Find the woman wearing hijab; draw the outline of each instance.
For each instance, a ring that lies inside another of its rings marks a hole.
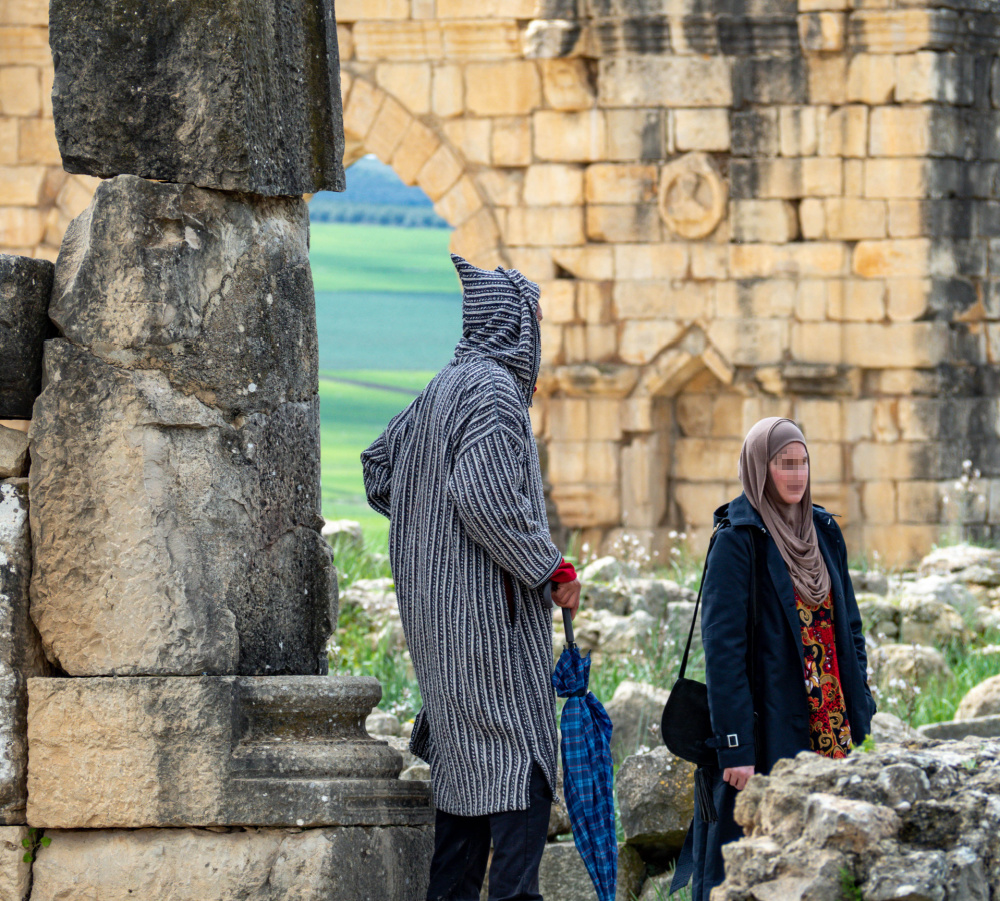
[[[732,817],[737,794],[754,773],[768,773],[777,760],[808,750],[834,758],[844,757],[868,735],[875,705],[867,684],[867,660],[860,616],[849,575],[845,539],[830,513],[812,505],[808,450],[802,431],[789,419],[769,418],[757,423],[747,435],[738,464],[743,494],[715,512],[717,528],[710,550],[703,592],[702,630],[709,704],[719,767],[707,768],[718,821],[706,822],[697,810],[678,864],[672,892],[693,877],[693,901],[707,901],[712,888],[724,881],[722,846],[743,834]],[[755,580],[756,626],[753,632],[753,660],[749,657],[752,604],[751,578]]]

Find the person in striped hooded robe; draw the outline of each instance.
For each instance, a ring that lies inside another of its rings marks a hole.
[[[403,628],[424,702],[411,735],[411,751],[429,763],[437,815],[435,845],[428,899],[478,900],[492,839],[494,854],[490,870],[490,899],[539,899],[537,871],[545,841],[556,776],[557,731],[551,674],[553,663],[551,599],[575,612],[579,602],[580,584],[549,535],[539,462],[528,413],[540,366],[539,287],[516,270],[484,271],[452,255],[463,289],[463,336],[451,361],[361,456],[369,505],[390,519],[389,552]]]

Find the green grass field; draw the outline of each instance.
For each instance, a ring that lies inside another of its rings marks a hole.
[[[323,512],[327,519],[347,518],[361,522],[367,538],[381,545],[385,543],[388,531],[387,520],[372,510],[365,501],[359,455],[381,432],[390,419],[405,407],[435,373],[404,372],[351,371],[336,373],[338,378],[413,389],[411,395],[328,380],[332,373],[324,373],[320,378],[322,490]]]
[[[461,294],[448,252],[449,231],[438,229],[412,229],[381,226],[314,223],[311,228],[311,260],[316,293],[320,370],[323,513],[327,519],[349,518],[361,522],[368,540],[377,547],[385,546],[388,522],[366,505],[358,455],[449,359],[461,333]]]

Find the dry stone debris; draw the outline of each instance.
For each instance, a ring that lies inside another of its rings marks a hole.
[[[619,802],[621,822],[627,843],[636,848],[647,862],[664,865],[679,852],[693,815],[694,803],[694,765],[675,757],[664,747],[660,746],[647,753],[634,755],[626,759],[619,769],[616,780],[616,790]]]
[[[869,665],[876,673],[876,680],[879,685],[885,685],[894,680],[900,680],[908,685],[925,686],[929,681],[950,676],[950,670],[942,653],[935,648],[918,645],[894,644],[886,644],[870,649]]]
[[[877,746],[886,743],[907,743],[921,740],[918,732],[894,714],[879,712],[873,716],[871,726],[871,735]]]
[[[900,641],[907,643],[932,646],[944,645],[951,642],[968,640],[971,636],[962,617],[956,609],[949,604],[921,594],[905,594],[900,603]]]
[[[965,612],[972,610],[977,604],[976,598],[956,576],[931,574],[907,583],[903,587],[903,601],[934,603],[948,605],[958,611]]]
[[[994,715],[1000,715],[1000,674],[987,679],[972,688],[962,699],[957,709],[955,716],[955,720],[965,720],[973,718]]]
[[[26,475],[28,466],[28,457],[29,441],[28,436],[25,432],[0,425],[0,479],[20,478]]]
[[[352,520],[340,519],[342,520],[326,520],[321,531],[322,536],[328,540],[332,545],[346,545],[359,550],[363,549],[364,542],[361,524]]]
[[[401,729],[400,722],[396,716],[388,712],[376,709],[366,718],[365,725],[365,729],[370,735],[385,736],[399,736]]]
[[[861,594],[870,594],[880,596],[888,595],[889,586],[888,577],[885,573],[875,570],[850,570],[849,574],[856,595]]]
[[[604,556],[594,560],[583,567],[579,575],[582,583],[593,582],[610,583],[620,576],[624,570],[620,561],[615,556]]]
[[[631,653],[633,649],[648,646],[656,630],[656,624],[651,616],[643,611],[637,611],[626,616],[620,616],[606,610],[581,611],[574,622],[574,632],[577,643],[584,650],[589,650],[602,655],[621,655]],[[561,638],[557,638],[557,646],[561,647]]]
[[[619,684],[610,700],[606,702],[605,708],[613,724],[611,748],[615,759],[620,761],[637,752],[641,746],[654,747],[661,743],[660,725],[663,709],[669,696],[669,691],[649,684],[626,680]]]
[[[557,761],[557,781],[554,794],[554,801],[551,807],[547,836],[550,841],[555,839],[559,836],[570,834],[572,830],[568,810],[566,806],[563,785],[563,778],[562,763],[561,758]]]
[[[41,388],[43,341],[54,333],[47,314],[53,281],[53,264],[45,260],[0,254],[0,419],[30,419],[33,403]]]
[[[183,901],[277,901],[294,898],[300,901],[364,901],[373,897],[372,888],[378,886],[378,897],[417,901],[425,899],[433,838],[432,826],[399,826],[366,828],[268,829],[231,829],[212,831],[195,828],[50,832],[52,844],[39,850],[33,869],[32,898],[36,901],[63,901],[70,898],[96,897],[104,901],[134,901],[138,898]]]
[[[943,740],[960,740],[968,737],[981,738],[995,738],[1000,737],[1000,714],[994,714],[942,722],[925,724],[919,727],[917,731],[923,738]]]
[[[110,11],[73,0],[56,0],[49,12],[50,41],[55,69],[52,102],[56,133],[65,170],[104,178],[123,174],[262,195],[299,195],[313,191],[344,189],[342,109],[337,32],[333,5],[315,0],[296,0],[249,8],[232,0],[207,4],[118,2]]]
[[[987,586],[1000,586],[1000,551],[966,544],[935,549],[921,561],[918,571],[920,575],[951,575],[960,581]]]
[[[1000,870],[995,866],[997,831],[1000,827],[1000,741],[969,740],[961,742],[924,742],[921,747],[877,744],[875,751],[854,753],[845,761],[833,761],[805,752],[790,760],[779,761],[769,776],[755,776],[737,799],[736,817],[747,835],[724,849],[726,880],[712,895],[725,901],[760,899],[795,901],[840,897],[845,883],[854,886],[863,899],[987,899],[1000,888]]]
[[[858,595],[857,600],[863,623],[867,632],[878,642],[887,639],[898,640],[900,631],[901,615],[899,605],[885,598],[873,595]]]

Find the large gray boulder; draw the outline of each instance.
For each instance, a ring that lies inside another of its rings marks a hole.
[[[210,677],[37,678],[29,679],[31,767],[29,771],[28,822],[39,828],[77,829],[206,826],[339,826],[428,825],[434,820],[428,785],[399,781],[402,758],[387,743],[368,736],[363,721],[382,694],[374,677]]]
[[[649,614],[656,620],[670,620],[672,625],[676,625],[671,615],[674,605],[684,605],[677,610],[682,614],[687,610],[687,605],[696,601],[697,593],[671,580],[650,578],[637,578],[629,581],[628,586],[631,601],[630,612],[641,610]],[[684,620],[683,614],[679,619]]]
[[[31,549],[27,482],[23,480],[0,482],[0,825],[25,823],[26,787],[28,754],[27,741],[27,677],[46,674],[48,669],[39,638],[29,614],[29,586],[31,574]]]
[[[917,685],[924,689],[930,682],[948,677],[951,671],[943,654],[935,648],[919,645],[895,644],[886,644],[871,649],[869,653],[869,665],[876,674],[876,683],[884,687],[894,680],[910,686]]]
[[[638,751],[640,747],[652,748],[661,744],[660,725],[663,709],[669,696],[669,691],[649,684],[626,680],[619,684],[610,700],[605,706],[613,725],[611,748],[616,761],[621,761]]]
[[[927,724],[918,727],[918,732],[922,738],[940,740],[960,740],[968,738],[1000,738],[1000,714],[994,714]]]
[[[905,595],[900,602],[901,625],[900,630],[900,640],[907,643],[936,646],[967,640],[970,636],[963,618],[953,606],[928,596],[916,595]]]
[[[41,390],[43,341],[53,333],[47,312],[53,284],[53,263],[43,260],[0,254],[0,419],[30,419],[33,401]]]
[[[649,752],[627,758],[618,771],[616,787],[622,825],[627,843],[635,847],[648,862],[666,865],[680,850],[694,811],[694,765],[673,756],[666,748],[661,746]]]
[[[1000,674],[987,679],[973,687],[962,699],[955,714],[955,720],[965,720],[977,717],[1000,715]]]
[[[269,413],[252,413],[232,422],[217,408],[173,390],[164,372],[115,368],[68,341],[50,341],[46,351],[47,387],[37,402],[32,426],[31,511],[34,563],[31,610],[50,660],[70,675],[320,674],[327,670],[325,645],[336,621],[336,584],[329,545],[319,534],[318,400],[284,403]]]
[[[98,897],[103,901],[134,901],[138,899],[169,899],[176,901],[276,901],[293,898],[297,901],[372,901],[376,898],[398,901],[425,901],[434,827],[395,826],[378,828],[244,829],[209,831],[196,829],[96,830],[50,833],[52,843],[39,851],[33,870],[32,898],[36,901],[63,901],[70,898]]]
[[[129,0],[111,7],[74,0],[53,0],[49,14],[50,41],[56,69],[52,100],[58,144],[66,171],[106,177],[127,173],[160,180],[265,195],[295,195],[322,190],[344,190],[344,143],[337,34],[333,2],[290,0],[280,4],[248,4],[227,0],[208,4]]]
[[[1000,585],[1000,551],[964,544],[936,549],[921,561],[918,572],[923,576],[934,575],[951,576],[962,582],[992,587]]]
[[[877,746],[886,743],[908,743],[921,740],[920,734],[914,729],[894,714],[883,712],[878,712],[872,718],[870,735]]]
[[[127,175],[100,183],[88,208],[68,226],[57,262],[50,315],[68,340],[118,368],[133,370],[158,370],[166,376],[171,388],[220,409],[230,418],[274,410],[279,404],[313,400],[318,387],[315,305],[308,253],[308,212],[301,198],[254,198],[180,185],[160,184]]]
[[[544,850],[539,871],[539,892],[548,901],[597,901],[597,894],[591,878],[575,845],[572,841],[547,844]],[[632,901],[640,893],[647,867],[635,849],[626,844],[620,844],[618,858],[618,878],[615,897],[615,901]]]

